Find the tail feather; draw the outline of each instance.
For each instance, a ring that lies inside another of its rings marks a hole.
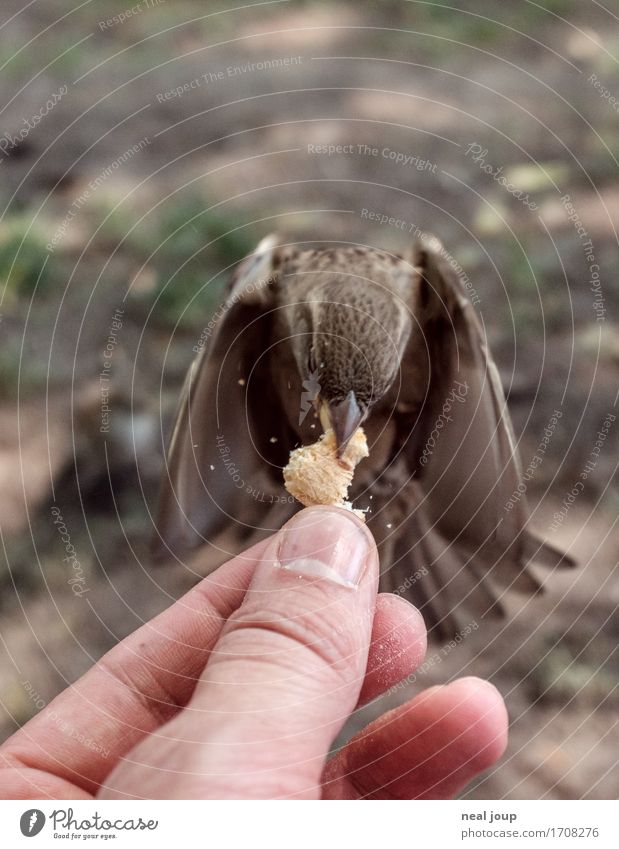
[[[381,583],[381,589],[394,591],[410,599],[420,610],[431,633],[440,639],[453,639],[471,620],[504,615],[504,610],[486,570],[474,568],[474,559],[465,559],[463,551],[453,544],[447,542],[429,520],[422,507],[418,506],[402,529],[393,550],[393,566],[385,575]]]
[[[452,639],[473,616],[476,620],[503,617],[506,612],[500,598],[502,589],[513,590],[532,596],[543,591],[543,586],[529,566],[543,566],[547,568],[570,567],[576,564],[570,556],[543,541],[532,532],[523,533],[518,552],[497,551],[493,546],[473,553],[456,544],[447,542],[426,515],[422,505],[417,505],[394,542],[388,546],[388,562],[393,564],[381,577],[381,589],[398,593],[414,602],[423,614],[429,629],[438,639]]]
[[[577,564],[576,560],[568,554],[546,541],[541,539],[535,531],[527,530],[524,540],[524,555],[527,560],[537,565],[543,566],[548,569],[563,568],[575,568]]]

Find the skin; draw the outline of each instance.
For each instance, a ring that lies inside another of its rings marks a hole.
[[[158,798],[430,798],[449,799],[502,755],[507,740],[507,716],[501,696],[491,684],[469,677],[429,689],[372,722],[328,761],[328,750],[351,712],[417,669],[426,649],[425,625],[417,610],[398,596],[378,594],[378,559],[371,533],[352,515],[334,508],[309,508],[296,515],[279,533],[225,564],[163,613],[124,640],[0,748],[0,797],[13,799]],[[318,556],[339,574],[308,575],[305,563],[315,564]],[[353,552],[335,567],[340,542]],[[356,588],[341,583],[355,576]]]

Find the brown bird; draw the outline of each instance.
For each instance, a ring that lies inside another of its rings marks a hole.
[[[188,374],[170,444],[158,511],[156,551],[179,557],[205,542],[217,547],[219,535],[226,531],[226,551],[240,549],[274,530],[300,507],[284,489],[282,471],[293,448],[316,441],[322,424],[333,428],[340,453],[360,424],[366,431],[371,455],[357,468],[350,495],[355,507],[364,508],[381,553],[381,588],[410,597],[441,636],[455,633],[463,622],[502,612],[501,596],[507,588],[535,594],[541,586],[528,565],[532,562],[552,568],[573,562],[532,533],[524,497],[512,499],[522,478],[505,398],[475,310],[437,239],[424,240],[403,256],[367,247],[342,247],[300,250],[270,236],[240,264],[232,280],[227,298],[201,336],[203,347]]]

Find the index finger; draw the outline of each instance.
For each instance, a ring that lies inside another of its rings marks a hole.
[[[224,623],[242,601],[254,570],[269,540],[264,540],[220,567],[169,608],[133,633],[110,651],[88,672],[54,699],[49,706],[6,741],[0,751],[5,766],[27,767],[50,773],[93,794],[121,756],[180,709],[189,699]]]

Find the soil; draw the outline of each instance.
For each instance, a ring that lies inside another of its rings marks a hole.
[[[230,3],[163,2],[116,24],[119,5],[107,1],[73,12],[60,0],[31,4],[4,0],[1,16],[8,38],[0,58],[7,63],[0,80],[2,107],[0,261],[3,295],[0,364],[0,468],[4,469],[0,514],[6,560],[0,567],[0,737],[7,737],[119,640],[184,593],[197,579],[195,565],[153,567],[148,549],[164,446],[185,371],[219,297],[227,268],[270,230],[286,232],[292,240],[353,242],[402,252],[422,233],[436,233],[471,283],[506,392],[525,471],[537,454],[555,410],[561,414],[526,485],[534,523],[544,536],[571,549],[579,568],[544,576],[544,593],[537,598],[508,597],[508,620],[483,623],[451,648],[430,645],[427,664],[411,681],[355,715],[343,736],[422,688],[464,674],[488,676],[506,697],[511,723],[510,747],[504,759],[463,794],[467,798],[616,798],[618,781],[617,566],[616,416],[618,345],[616,110],[610,97],[619,97],[619,21],[598,3],[464,3],[451,11],[423,3],[270,3],[234,11]],[[57,509],[76,557],[65,562]]]

